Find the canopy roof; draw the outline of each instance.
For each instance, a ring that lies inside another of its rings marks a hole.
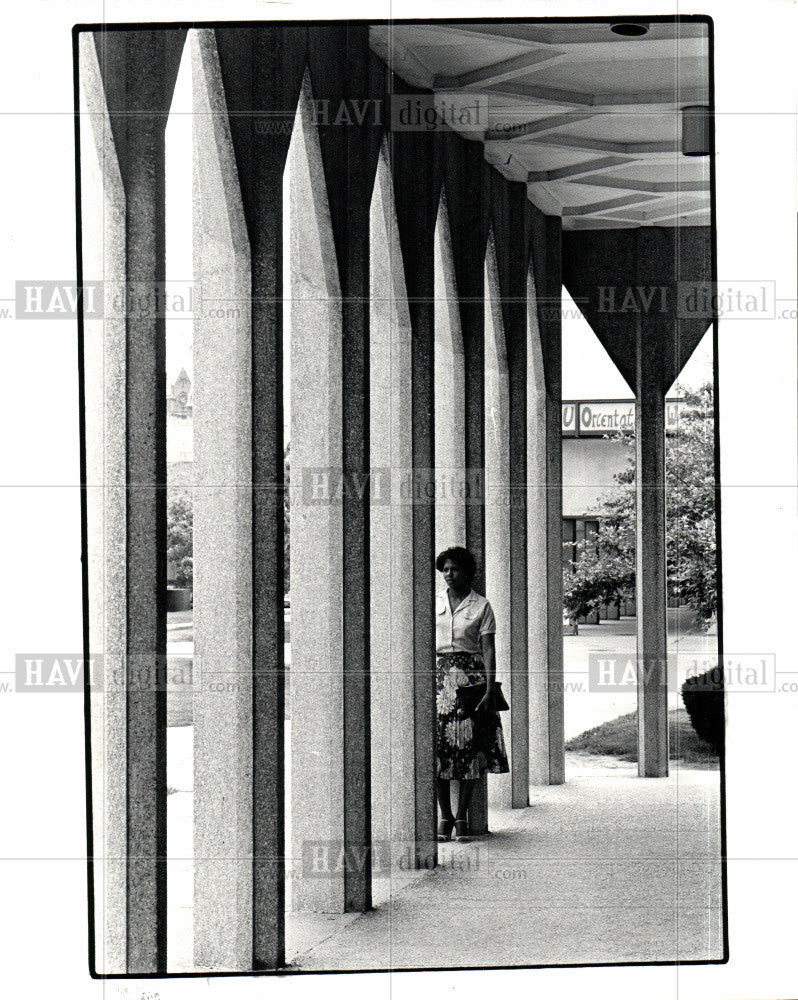
[[[510,180],[526,181],[529,199],[546,214],[560,216],[564,230],[710,225],[709,158],[681,154],[681,109],[687,105],[709,103],[709,26],[701,18],[647,22],[647,33],[639,37],[623,37],[612,32],[610,22],[574,23],[550,21],[531,24],[495,23],[378,24],[370,27],[371,46],[406,83],[433,91],[441,116],[463,135],[483,144],[485,158]]]

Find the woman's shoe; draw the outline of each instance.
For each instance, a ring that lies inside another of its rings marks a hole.
[[[454,841],[463,843],[463,842],[471,842],[471,837],[469,834],[468,820],[455,820],[454,827]]]
[[[438,827],[437,838],[438,842],[448,842],[451,838],[452,830],[455,824],[454,820],[443,819],[439,821]]]

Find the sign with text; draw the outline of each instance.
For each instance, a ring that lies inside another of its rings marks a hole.
[[[562,437],[600,437],[620,432],[633,432],[635,425],[635,400],[598,400],[596,401],[566,401],[562,403]],[[682,400],[666,400],[665,409],[665,425],[666,433],[675,433],[678,429]]]
[[[577,425],[578,408],[579,404],[575,402],[562,402],[562,436],[576,436],[578,432]]]
[[[628,402],[580,402],[579,407],[579,436],[603,435],[614,432],[633,430],[635,423],[635,404],[633,400]]]

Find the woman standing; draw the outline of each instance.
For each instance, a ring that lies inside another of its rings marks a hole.
[[[469,835],[466,814],[476,780],[484,773],[507,773],[509,769],[500,718],[493,706],[493,688],[495,681],[495,617],[489,601],[470,587],[476,572],[475,557],[466,549],[458,546],[444,550],[436,558],[436,569],[442,573],[448,588],[437,595],[436,615],[437,761],[437,794],[440,814],[438,841],[449,841],[453,831],[456,841],[468,841]],[[460,781],[456,817],[452,812],[450,786],[452,780]],[[485,693],[475,706],[466,688],[485,685]]]

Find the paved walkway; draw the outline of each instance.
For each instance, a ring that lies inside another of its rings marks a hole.
[[[433,872],[398,871],[374,882],[374,910],[366,915],[287,915],[287,959],[295,969],[367,969],[706,960],[721,957],[719,772],[680,766],[666,779],[638,779],[635,764],[566,754],[566,785],[531,789],[531,808],[491,813],[491,834],[468,845],[441,845],[440,867]],[[168,736],[168,784],[176,791],[169,795],[168,954],[170,971],[192,971],[192,896],[193,728],[179,698],[172,698]],[[609,694],[586,690],[589,654],[635,657],[634,618],[580,627],[579,636],[564,638],[566,738],[637,708],[635,689]],[[678,687],[695,662],[714,658],[717,638],[693,631],[683,617],[669,611],[669,657],[677,666],[669,698],[671,708],[680,706]],[[168,644],[171,655],[191,657],[194,643],[176,641]]]
[[[532,788],[529,809],[491,812],[492,833],[467,845],[441,844],[439,869],[431,872],[398,871],[375,882],[375,910],[366,914],[328,915],[288,914],[287,955],[290,970],[339,970],[708,960],[721,958],[721,893],[718,772],[676,766],[667,779],[639,779],[635,766],[612,759],[567,754],[567,784]],[[169,881],[169,971],[192,969],[191,773],[170,768],[170,783],[181,789],[169,797],[169,855]],[[189,757],[190,726],[169,730],[172,759]]]
[[[635,766],[571,759],[567,785],[533,790],[530,809],[492,813],[493,834],[467,845],[444,845],[440,869],[397,887],[387,902],[356,918],[327,918],[327,937],[310,947],[294,950],[291,967],[302,970],[394,969],[704,960],[722,958],[718,772],[680,769],[667,779],[638,779]],[[288,922],[301,927],[301,916]]]

